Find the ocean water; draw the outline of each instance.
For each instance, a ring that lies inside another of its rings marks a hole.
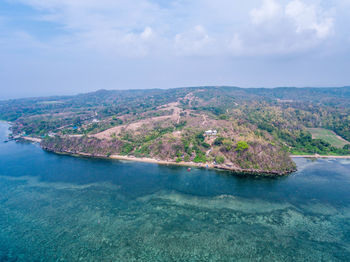
[[[163,166],[153,164],[81,158],[53,154],[41,150],[37,144],[0,143],[0,261],[350,261],[350,160],[316,160],[297,159],[298,172],[283,178],[245,178],[234,176],[227,172],[199,169],[193,169],[188,173],[185,167]],[[0,142],[6,137],[7,125],[0,122]]]

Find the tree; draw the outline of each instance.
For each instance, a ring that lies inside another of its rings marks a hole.
[[[214,145],[219,146],[223,144],[223,142],[224,138],[222,137],[217,137],[214,142]]]
[[[238,141],[238,143],[237,143],[235,151],[241,152],[249,148],[249,146],[247,142],[245,141]]]
[[[344,145],[343,149],[346,153],[350,153],[350,144],[345,144],[347,145]]]

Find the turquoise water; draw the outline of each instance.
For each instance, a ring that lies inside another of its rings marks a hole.
[[[197,169],[187,172],[185,167],[169,167],[152,164],[78,158],[53,154],[43,151],[37,145],[0,142],[0,261],[349,261],[350,255],[350,160],[323,160],[313,161],[302,159],[296,160],[299,171],[287,177],[274,179],[239,178],[224,172]],[[7,126],[0,123],[0,141],[4,139]]]

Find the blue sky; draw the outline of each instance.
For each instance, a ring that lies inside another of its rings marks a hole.
[[[350,29],[350,0],[344,0],[253,0],[249,1],[227,0],[95,0],[0,0],[0,99],[33,96],[64,94],[74,94],[102,89],[166,88],[202,85],[232,85],[246,87],[306,86],[342,86],[350,84]]]

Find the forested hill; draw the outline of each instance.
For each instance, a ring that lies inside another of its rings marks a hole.
[[[279,170],[292,169],[287,154],[349,154],[350,128],[350,87],[334,88],[292,88],[288,87],[270,88],[203,87],[189,87],[185,88],[140,90],[99,90],[95,92],[70,96],[20,99],[4,101],[0,101],[0,119],[12,122],[13,135],[28,136],[42,138],[44,145],[55,151],[79,152],[102,155],[119,154],[156,158],[171,161],[186,162],[191,161],[207,163],[213,162],[246,169]],[[204,134],[209,130],[216,130],[215,134]]]
[[[76,108],[102,108],[108,106],[119,108],[125,107],[132,108],[136,107],[140,104],[146,108],[172,101],[176,101],[178,98],[182,97],[191,92],[195,92],[199,90],[206,90],[201,95],[214,101],[218,98],[217,102],[224,102],[219,107],[228,105],[221,99],[226,98],[227,102],[245,100],[263,100],[268,102],[282,100],[287,100],[284,102],[302,102],[346,108],[350,108],[350,87],[334,88],[296,88],[290,87],[268,88],[249,88],[227,87],[189,87],[187,88],[160,89],[120,90],[99,90],[94,92],[72,96],[61,96],[19,99],[0,101],[0,116],[8,120],[14,120],[22,116],[44,112],[49,112],[56,109],[66,109],[70,110]]]

